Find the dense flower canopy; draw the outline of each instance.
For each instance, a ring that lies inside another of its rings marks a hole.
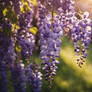
[[[76,54],[78,56],[77,60],[76,60],[79,67],[82,67],[83,63],[84,63],[87,56],[87,52],[89,44],[91,40],[91,27],[92,25],[90,17],[89,19],[89,14],[87,11],[85,12],[76,11],[75,2],[74,0],[0,0],[0,92],[7,92],[8,77],[7,75],[8,71],[10,71],[11,77],[13,83],[14,89],[15,92],[26,92],[26,83],[30,86],[30,90],[33,92],[39,92],[41,91],[42,83],[43,76],[50,86],[51,86],[55,75],[56,75],[57,65],[59,63],[58,59],[62,44],[62,37],[65,36],[67,37],[73,42]],[[32,57],[34,54],[34,52],[39,53],[40,50],[40,58],[42,62],[40,66],[42,67],[39,67],[33,59],[32,61]]]

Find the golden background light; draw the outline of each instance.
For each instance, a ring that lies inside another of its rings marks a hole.
[[[81,10],[90,12],[90,16],[92,19],[92,0],[75,0],[76,2],[77,8],[78,6]]]

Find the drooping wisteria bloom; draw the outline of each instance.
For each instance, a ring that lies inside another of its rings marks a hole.
[[[32,11],[31,10],[27,12],[23,14],[23,13],[20,14],[19,23],[20,28],[26,29],[32,27],[31,22],[32,24],[32,19],[33,15],[32,17]]]
[[[46,18],[48,19],[44,19],[44,21],[43,25],[41,25],[39,29],[40,33],[40,37],[41,51],[42,59],[46,60],[45,59],[46,57],[45,56],[49,57],[50,58],[54,59],[54,58],[59,56],[59,54],[61,42],[60,38],[62,37],[63,32],[61,28],[61,26],[59,26],[59,22],[56,17],[56,20],[54,22],[50,23],[49,16],[49,14]]]
[[[27,81],[30,87],[30,90],[33,92],[40,92],[41,91],[42,83],[42,75],[40,71],[39,73],[39,68],[37,64],[32,63],[28,65],[25,70],[26,76]]]
[[[3,92],[7,92],[8,79],[7,73],[6,66],[5,62],[1,61],[3,62],[0,61],[0,91]]]
[[[14,92],[26,92],[26,84],[25,86],[26,80],[24,68],[24,66],[21,62],[15,63],[17,62],[12,62],[11,65],[11,69],[10,67],[11,71],[11,76],[14,88]]]
[[[90,19],[88,17],[89,14],[86,12],[82,15],[80,15],[75,11],[74,7],[75,3],[74,5],[75,2],[72,0],[61,0],[61,7],[58,9],[61,17],[60,19],[61,21],[62,27],[65,33],[69,34],[70,38],[72,38],[73,42],[74,40],[74,44],[75,50],[74,51],[76,52],[79,57],[78,59],[77,57],[77,61],[79,62],[77,62],[80,67],[82,67],[80,66],[84,63],[82,62],[85,62],[84,58],[86,58],[87,54],[88,45],[89,45],[91,38],[91,24],[90,26],[91,22]]]
[[[49,13],[48,15],[44,16],[42,15],[44,12],[40,10],[40,14],[41,18],[42,16],[44,17],[39,19],[40,21],[39,20],[40,24],[39,30],[40,34],[40,46],[41,50],[40,55],[41,53],[41,58],[43,61],[42,66],[43,64],[43,68],[42,68],[44,71],[45,72],[44,75],[46,78],[46,79],[49,83],[50,84],[51,84],[51,80],[52,82],[54,75],[55,77],[57,67],[56,65],[58,62],[54,59],[57,57],[59,57],[60,48],[61,42],[61,40],[60,40],[63,34],[63,29],[62,31],[61,24],[59,18],[59,16],[58,15],[54,16],[51,16],[53,15]],[[41,10],[41,7],[40,8]]]
[[[74,12],[74,5],[75,1],[73,0],[60,0],[62,9],[63,12],[66,13],[71,11]]]
[[[22,51],[21,52],[23,58],[28,58],[29,59],[32,54],[34,47],[35,42],[35,38],[33,34],[27,30],[21,30],[20,35],[18,39],[19,39],[19,41],[21,48]]]
[[[19,24],[20,28],[17,32],[17,40],[18,40],[21,47],[21,51],[22,57],[26,59],[26,58],[29,59],[31,58],[29,57],[33,54],[32,53],[34,47],[35,41],[35,37],[29,30],[32,26],[32,22],[33,18],[32,20],[33,16],[33,12],[32,9],[31,9],[28,11],[24,13],[20,13],[19,20]],[[29,1],[30,8],[33,8],[32,7],[32,5]]]
[[[61,2],[61,7],[58,9],[60,17],[62,27],[65,33],[69,34],[71,29],[73,28],[73,25],[71,21],[73,20],[71,20],[75,13],[75,12],[74,8],[75,4],[74,0],[60,0]]]
[[[7,77],[7,71],[10,69],[12,75],[13,83],[15,88],[15,92],[25,92],[25,85],[23,84],[25,79],[25,77],[23,77],[23,71],[20,67],[19,64],[17,67],[15,63],[16,59],[16,55],[14,51],[14,46],[13,39],[8,36],[3,32],[0,32],[0,45],[1,43],[0,48],[0,92],[8,92],[7,85],[8,80],[7,82],[8,77],[7,79],[8,75]]]
[[[58,67],[56,65],[60,62],[57,60],[52,60],[51,62],[49,61],[44,61],[42,64],[43,68],[42,69],[44,70],[44,74],[46,81],[48,81],[49,86],[53,85],[52,84],[52,80],[53,81],[55,74],[56,76],[56,71]]]
[[[7,92],[7,86],[8,82],[7,75],[7,61],[8,63],[7,57],[8,53],[8,49],[10,45],[11,39],[5,34],[7,33],[1,32],[0,33],[0,92]]]
[[[87,57],[87,52],[89,44],[91,40],[91,29],[92,31],[91,26],[91,21],[89,17],[88,19],[89,13],[88,12],[84,12],[84,14],[80,16],[83,18],[80,20],[76,17],[74,17],[72,22],[74,25],[72,30],[71,31],[71,36],[74,42],[75,51],[74,49],[74,51],[78,54],[76,55],[80,57],[77,59],[78,66],[79,64],[80,68],[82,64],[83,66],[83,62],[85,62],[85,58]]]

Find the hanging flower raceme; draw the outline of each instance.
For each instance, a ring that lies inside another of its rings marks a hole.
[[[24,13],[20,13],[19,20],[20,29],[17,31],[17,40],[18,40],[21,47],[20,50],[21,48],[21,53],[23,58],[28,59],[30,59],[30,57],[32,54],[32,52],[34,47],[35,41],[35,37],[30,31],[31,26],[32,28],[32,23],[33,13],[31,8],[29,11],[28,9],[28,11]],[[30,8],[33,6],[32,5],[29,1],[30,6],[29,4]]]
[[[76,17],[74,17],[72,22],[74,25],[73,29],[71,31],[71,36],[74,41],[74,45],[75,49],[74,51],[76,52],[78,57],[77,60],[78,65],[81,67],[81,64],[82,66],[84,61],[85,63],[85,59],[87,56],[87,52],[89,44],[91,40],[91,20],[88,18],[89,14],[88,12],[84,12],[84,13],[81,17],[83,18],[80,20]]]
[[[51,80],[52,82],[54,76],[56,75],[56,70],[57,68],[56,63],[57,65],[58,61],[54,59],[59,56],[61,41],[62,40],[60,40],[63,34],[63,32],[60,24],[59,17],[58,15],[53,16],[50,14],[48,14],[45,16],[42,15],[44,15],[44,11],[42,10],[41,12],[41,8],[40,6],[40,10],[39,13],[40,11],[40,16],[41,18],[39,19],[40,21],[39,20],[40,24],[39,28],[40,36],[40,46],[41,50],[40,55],[41,53],[41,59],[45,61],[42,63],[43,67],[42,69],[46,72],[44,74],[46,78],[46,79],[49,83],[50,84],[51,84]],[[44,17],[42,19],[42,16]]]
[[[68,34],[69,36],[70,33],[71,28],[72,30],[73,25],[71,21],[73,20],[71,20],[75,13],[74,6],[75,6],[75,2],[72,0],[60,0],[61,2],[61,7],[58,8],[59,13],[62,27],[64,31],[64,33]]]
[[[24,65],[20,62],[17,63],[13,62],[11,64],[11,69],[10,67],[11,71],[11,76],[13,83],[14,88],[14,92],[26,92],[26,85],[25,87],[26,80],[24,68]]]
[[[28,65],[25,70],[26,76],[27,81],[30,87],[30,90],[33,92],[40,92],[41,91],[42,81],[42,75],[40,71],[39,73],[39,69],[40,69],[37,64],[32,63]]]
[[[7,76],[7,64],[9,61],[8,60],[11,60],[9,59],[7,60],[8,57],[7,55],[9,54],[8,51],[9,47],[11,43],[11,39],[8,37],[6,33],[2,32],[0,32],[0,92],[7,92],[7,85],[8,81]]]
[[[34,47],[35,42],[35,38],[33,34],[27,30],[21,30],[20,35],[18,38],[21,48],[22,51],[21,52],[22,57],[26,59],[26,58],[29,59],[30,59],[30,57],[32,54]]]

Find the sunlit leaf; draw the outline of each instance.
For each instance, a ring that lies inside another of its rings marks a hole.
[[[33,27],[28,30],[35,35],[36,35],[36,34],[38,30],[36,27]]]

